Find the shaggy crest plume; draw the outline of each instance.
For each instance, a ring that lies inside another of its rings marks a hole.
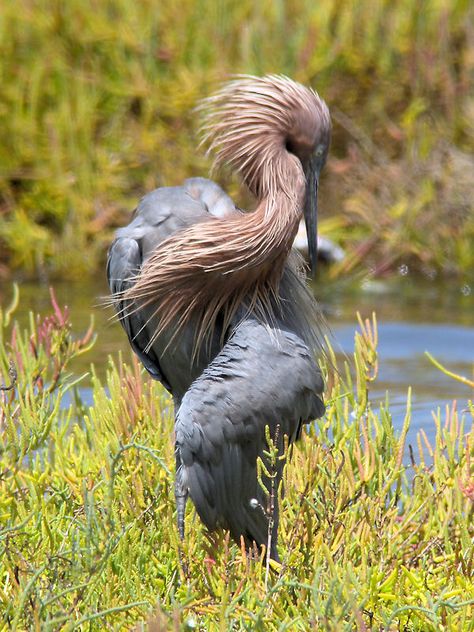
[[[215,153],[214,168],[230,165],[241,174],[245,183],[258,199],[269,194],[274,186],[280,186],[284,191],[288,183],[285,177],[283,158],[291,140],[305,140],[309,146],[314,146],[325,130],[330,128],[330,118],[328,108],[315,91],[280,75],[271,75],[261,78],[243,75],[223,86],[215,95],[203,100],[201,108],[205,114],[204,122],[201,128],[204,143],[209,143],[208,153]]]
[[[261,78],[243,76],[226,84],[213,96],[203,101],[201,108],[204,114],[203,140],[215,154],[215,167],[228,165],[241,174],[244,182],[256,196],[257,204],[255,211],[248,213],[235,212],[223,218],[210,216],[205,220],[183,229],[161,243],[144,264],[127,290],[114,296],[114,301],[132,311],[145,305],[156,304],[155,314],[159,324],[149,346],[163,330],[171,326],[177,331],[193,317],[198,321],[197,344],[213,331],[218,315],[223,315],[223,329],[227,329],[242,302],[260,317],[270,319],[278,299],[279,286],[286,261],[301,218],[306,190],[304,162],[320,141],[329,138],[330,120],[328,108],[315,92],[283,76],[272,75]]]

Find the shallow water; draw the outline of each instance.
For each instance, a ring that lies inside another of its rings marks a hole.
[[[340,354],[352,355],[354,334],[357,327],[356,311],[360,312],[363,318],[369,317],[374,310],[377,314],[379,337],[379,376],[370,395],[374,405],[384,400],[388,391],[395,427],[401,427],[405,414],[408,385],[412,385],[412,424],[408,439],[413,444],[417,429],[423,427],[429,437],[434,435],[433,410],[451,405],[453,399],[457,400],[458,410],[464,410],[468,399],[474,396],[472,389],[446,376],[435,368],[424,354],[428,351],[452,371],[473,378],[474,363],[474,292],[466,285],[441,285],[404,277],[389,281],[375,281],[356,287],[347,283],[337,284],[320,281],[315,283],[315,290],[332,331],[334,345]],[[111,319],[111,311],[100,307],[101,298],[108,292],[105,282],[89,283],[54,283],[59,304],[69,305],[74,331],[79,334],[88,327],[90,316],[94,317],[98,342],[90,353],[77,359],[72,369],[78,374],[88,369],[91,362],[95,363],[98,373],[105,372],[107,354],[130,353],[125,336],[119,325]],[[50,310],[48,286],[22,283],[20,290],[21,301],[16,317],[26,325],[29,310],[47,314]],[[90,401],[90,392],[84,388],[81,393],[84,400]],[[0,299],[4,305],[8,298],[7,292]]]
[[[377,314],[378,330],[379,373],[370,396],[372,403],[383,401],[388,393],[393,421],[396,428],[401,428],[405,416],[408,387],[412,385],[412,420],[407,442],[414,444],[418,430],[422,427],[431,439],[436,431],[432,413],[441,407],[443,420],[445,410],[456,399],[458,411],[465,410],[468,399],[474,396],[473,390],[445,375],[434,366],[425,355],[426,350],[451,371],[472,378],[474,377],[474,295],[469,285],[443,285],[417,279],[401,277],[387,281],[377,281],[367,282],[358,289],[341,286],[319,292],[322,302],[328,312],[328,318],[339,348],[348,355],[353,351],[354,332],[357,326],[356,311],[360,312],[363,318],[370,317],[372,312]]]

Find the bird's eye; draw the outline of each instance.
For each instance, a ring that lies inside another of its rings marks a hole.
[[[317,146],[315,150],[315,155],[319,157],[323,155],[324,151],[324,145],[321,144]]]

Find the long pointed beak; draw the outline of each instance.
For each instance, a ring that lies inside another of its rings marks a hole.
[[[317,215],[318,205],[318,197],[319,175],[320,170],[317,166],[310,163],[306,176],[307,180],[306,189],[306,196],[304,210],[304,216],[306,228],[308,247],[308,255],[310,266],[311,277],[315,277],[318,255]]]

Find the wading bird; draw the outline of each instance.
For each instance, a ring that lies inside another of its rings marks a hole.
[[[277,558],[278,502],[275,486],[282,478],[282,460],[273,463],[274,487],[271,495],[271,480],[263,475],[264,490],[258,481],[257,464],[258,456],[271,468],[264,451],[268,450],[265,426],[280,452],[299,437],[302,425],[321,416],[325,409],[321,398],[323,381],[314,356],[320,348],[319,314],[291,248],[301,217],[305,218],[311,269],[315,267],[317,255],[317,197],[319,177],[327,156],[330,138],[330,116],[326,105],[314,91],[282,76],[244,77],[231,81],[203,103],[205,140],[216,156],[215,165],[227,165],[238,172],[257,200],[254,212],[242,212],[215,182],[202,178],[187,179],[182,186],[158,188],[141,199],[130,224],[118,230],[109,252],[107,271],[113,302],[133,349],[151,375],[165,386],[173,396],[175,408],[176,475],[175,488],[179,534],[184,537],[185,502],[189,494],[203,522],[211,531],[222,526],[238,543],[243,537],[247,546],[265,544],[272,558]]]

